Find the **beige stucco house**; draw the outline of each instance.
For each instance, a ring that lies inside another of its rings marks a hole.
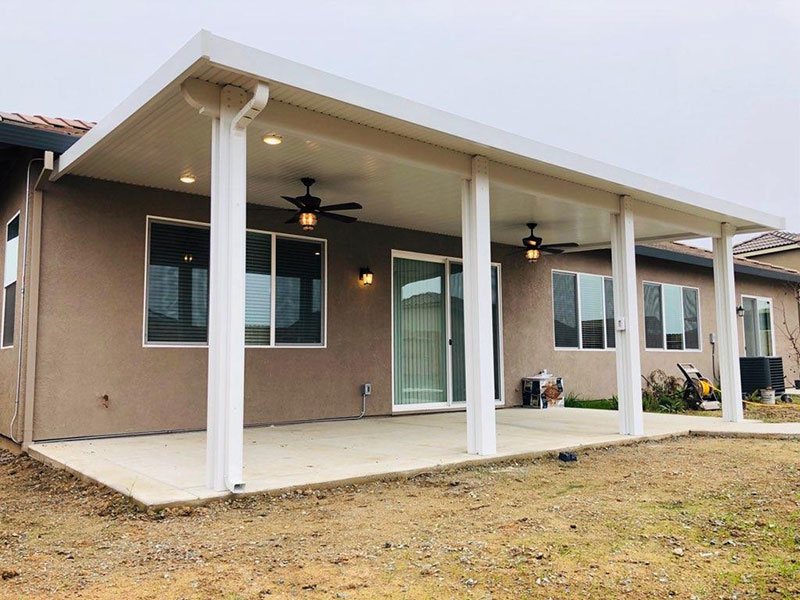
[[[781,327],[797,328],[797,310],[785,311],[788,285],[800,282],[798,270],[730,255],[733,233],[781,228],[782,219],[613,168],[384,94],[202,32],[100,124],[0,114],[0,216],[6,224],[3,331],[0,355],[0,434],[20,443],[65,438],[209,429],[209,486],[238,486],[236,456],[241,426],[360,415],[364,383],[370,383],[366,416],[467,409],[469,451],[491,455],[494,409],[520,405],[520,379],[546,369],[562,377],[567,390],[588,397],[620,396],[621,432],[637,432],[641,407],[640,375],[657,368],[676,374],[676,362],[694,362],[707,376],[717,372],[730,396],[725,417],[736,420],[739,354],[789,356]],[[301,176],[317,178],[312,191],[326,205],[358,202],[364,209],[339,212],[358,217],[357,223],[314,214],[280,198],[302,196]],[[561,244],[530,263],[520,249],[532,220],[541,244]],[[718,255],[674,243],[673,239],[714,236]],[[757,312],[737,318],[738,306]]]
[[[743,258],[750,258],[775,265],[800,270],[800,234],[784,231],[769,231],[734,245],[734,255]]]

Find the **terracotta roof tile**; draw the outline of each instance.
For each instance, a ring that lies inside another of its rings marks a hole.
[[[783,231],[770,231],[748,240],[739,243],[734,246],[734,254],[739,254],[776,248],[800,243],[800,234]]]
[[[711,251],[691,246],[677,242],[654,242],[643,245],[659,248],[685,254],[699,256],[711,259],[713,255]],[[786,267],[783,267],[760,261],[748,258],[734,256],[734,264],[747,265],[771,271],[795,274],[800,274],[800,271]]]
[[[21,113],[10,113],[0,112],[0,122],[7,122],[16,125],[50,131],[66,135],[75,136],[81,136],[95,125],[95,122],[56,117],[48,117],[41,115],[28,115]]]

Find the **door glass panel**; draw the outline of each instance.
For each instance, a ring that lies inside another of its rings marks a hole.
[[[492,291],[492,320],[493,324],[494,374],[494,385],[495,399],[499,401],[501,398],[501,393],[500,386],[502,379],[500,371],[500,361],[501,353],[500,342],[501,338],[500,323],[499,292],[499,271],[498,267],[493,265],[491,268],[492,277],[491,281]]]
[[[450,263],[450,275],[449,279],[450,291],[450,309],[452,345],[451,349],[452,375],[452,403],[466,402],[465,366],[464,312],[463,279],[463,266],[459,263]]]
[[[445,264],[399,258],[394,258],[394,333],[395,405],[447,403],[446,334],[446,305],[444,293]]]
[[[759,356],[758,343],[758,332],[756,298],[743,298],[744,316],[745,355],[749,357]]]
[[[759,342],[760,355],[765,356],[770,356],[773,354],[772,341],[771,301],[764,299],[757,299],[759,331]]]
[[[679,286],[671,285],[663,285],[663,291],[665,312],[666,346],[668,350],[682,350],[684,347],[684,342],[683,335],[684,331],[683,304],[682,290]]]

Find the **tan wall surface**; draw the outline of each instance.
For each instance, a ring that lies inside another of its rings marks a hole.
[[[754,260],[767,263],[774,265],[793,269],[800,270],[800,249],[792,249],[794,250],[783,251],[766,254],[762,254],[750,257]]]
[[[712,378],[711,346],[708,334],[716,331],[713,277],[711,269],[638,256],[637,267],[640,337],[642,373],[648,374],[655,369],[661,369],[670,374],[678,375],[677,362],[694,363],[706,377]],[[588,398],[608,397],[616,393],[615,353],[609,350],[554,350],[554,342],[551,282],[552,270],[575,271],[603,275],[611,275],[610,254],[608,250],[548,257],[534,264],[532,277],[525,277],[526,264],[514,262],[504,266],[505,278],[515,277],[525,281],[523,285],[527,292],[515,297],[506,296],[505,314],[527,312],[538,315],[527,327],[527,340],[508,340],[505,347],[506,373],[513,362],[513,372],[537,373],[544,368],[563,377],[566,389]],[[700,325],[701,351],[661,351],[644,349],[643,281],[677,284],[696,287],[700,290]],[[775,339],[777,355],[784,357],[784,368],[787,375],[800,377],[790,358],[790,348],[787,338],[777,329],[782,327],[782,307],[786,307],[787,324],[790,330],[798,326],[798,314],[785,283],[775,280],[736,274],[737,303],[741,301],[741,294],[771,297],[774,302]],[[507,379],[507,397],[517,398],[519,385],[517,379]],[[743,355],[743,320],[739,319],[740,350]]]
[[[3,267],[5,263],[5,254],[6,224],[17,212],[21,213],[21,230],[24,226],[25,172],[30,156],[26,153],[20,153],[12,166],[11,170],[0,184],[0,315],[2,311],[3,295],[2,291]],[[22,260],[18,260],[16,302],[15,341],[13,347],[0,349],[0,434],[9,437],[11,421],[13,417],[16,392],[19,343],[19,331],[21,315],[21,272]],[[14,437],[21,440],[22,422],[22,403],[20,400],[20,412],[14,424]],[[20,258],[22,254],[22,230],[21,232],[19,250]]]
[[[34,438],[38,439],[118,433],[204,428],[205,423],[207,350],[203,348],[155,348],[142,346],[146,216],[208,221],[208,198],[71,177],[66,177],[45,193],[43,203],[42,250]],[[246,350],[245,419],[249,424],[358,414],[360,407],[359,384],[372,381],[374,392],[368,403],[368,415],[391,413],[391,253],[392,249],[459,257],[462,247],[458,238],[361,223],[348,226],[322,221],[312,236],[328,239],[327,348],[250,348]],[[611,273],[607,251],[549,257],[532,266],[519,256],[507,257],[509,247],[493,248],[493,260],[502,261],[504,387],[507,405],[519,404],[519,379],[545,368],[565,377],[567,388],[593,398],[615,393],[614,351],[554,351],[550,270],[556,268],[602,274]],[[710,352],[706,334],[714,328],[711,270],[640,258],[640,278],[701,287],[703,353],[643,352],[644,371],[659,367],[673,371],[676,361],[693,361],[710,377]],[[284,226],[288,211],[249,210],[248,227],[298,234],[298,226]],[[367,265],[375,272],[375,285],[364,289],[357,282],[358,268]],[[775,290],[775,282],[755,278],[742,284],[754,293]],[[107,408],[100,397],[108,394]]]

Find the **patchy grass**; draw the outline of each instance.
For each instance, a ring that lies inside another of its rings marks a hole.
[[[11,598],[206,598],[251,599],[268,597],[317,598],[735,598],[798,598],[800,587],[800,441],[682,438],[579,453],[579,462],[567,464],[546,458],[418,476],[404,482],[384,482],[276,497],[253,496],[202,507],[143,513],[117,495],[22,457],[0,456],[0,596]]]
[[[781,423],[790,422],[800,422],[800,405],[788,403],[777,403],[774,405],[767,405],[748,402],[745,406],[744,416],[749,419],[759,420],[765,422]],[[696,416],[702,416],[721,417],[721,411],[687,411],[685,414]]]

